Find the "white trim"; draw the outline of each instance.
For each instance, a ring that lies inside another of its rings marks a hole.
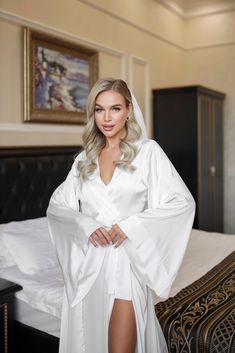
[[[129,70],[128,81],[130,89],[134,92],[133,81],[133,64],[135,63],[144,66],[144,73],[145,77],[143,82],[145,95],[144,99],[145,105],[145,111],[143,111],[144,118],[146,123],[146,127],[148,135],[151,139],[153,133],[152,128],[152,121],[150,105],[151,104],[150,97],[150,83],[149,76],[150,70],[149,65],[149,61],[143,58],[133,55],[129,55]]]
[[[183,18],[188,19],[201,16],[207,16],[209,15],[221,13],[233,11],[235,10],[235,7],[234,0],[222,1],[213,4],[212,2],[207,2],[207,4],[201,5],[196,3],[196,1],[194,5],[191,4],[191,6],[187,4],[187,1],[171,0],[154,0],[159,3],[163,6],[177,15]],[[184,3],[186,4],[184,7]]]
[[[70,133],[68,134],[74,133],[78,134],[79,133],[83,133],[84,126],[80,125],[79,126],[73,125],[64,125],[66,124],[60,125],[46,124],[26,123],[22,124],[18,123],[0,123],[0,134],[2,131],[7,132],[11,132],[32,133],[61,133],[65,134]]]
[[[177,15],[185,19],[186,15],[184,11],[180,5],[173,0],[154,0],[159,3],[166,8]]]
[[[215,48],[231,46],[235,45],[235,41],[233,41],[231,42],[224,43],[218,44],[213,44],[205,46],[197,46],[186,49],[185,51],[188,52],[200,50],[205,50]]]
[[[127,68],[128,62],[127,64],[128,58],[127,60],[127,55],[123,55],[121,59],[121,79],[126,80],[127,78]]]
[[[124,52],[105,45],[95,41],[90,40],[75,34],[65,31],[63,31],[57,28],[43,24],[39,22],[26,18],[4,10],[0,9],[0,18],[23,26],[27,26],[31,27],[36,30],[46,32],[52,35],[58,36],[71,41],[76,42],[82,45],[91,47],[92,48],[112,55],[123,58],[125,56]]]

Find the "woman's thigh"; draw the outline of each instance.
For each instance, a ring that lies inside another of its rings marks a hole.
[[[108,334],[109,342],[109,353],[134,353],[135,349],[137,336],[136,329],[136,322],[134,309],[132,301],[119,299],[115,299],[110,319],[109,328],[109,336]]]

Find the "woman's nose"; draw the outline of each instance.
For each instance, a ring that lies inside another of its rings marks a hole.
[[[105,111],[104,120],[106,121],[110,121],[111,120],[111,116],[109,111],[107,111],[109,110]]]

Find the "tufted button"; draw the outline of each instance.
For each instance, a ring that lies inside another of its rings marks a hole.
[[[18,161],[18,168],[20,173],[23,173],[25,170],[25,165],[22,161]]]
[[[11,194],[14,194],[15,196],[17,188],[16,184],[12,184],[14,185],[11,185],[10,190]]]
[[[46,187],[46,189],[50,189],[51,187],[51,182],[48,180],[45,185]]]
[[[23,202],[20,206],[20,212],[24,214],[26,211],[26,204],[24,203]]]
[[[6,172],[6,165],[3,163],[1,163],[0,168],[0,174],[5,174]]]
[[[54,171],[58,169],[58,163],[57,162],[53,160],[52,163],[52,168]]]
[[[38,203],[38,207],[41,211],[43,208],[43,202],[40,200]]]
[[[37,171],[41,171],[43,168],[42,163],[43,162],[39,161],[36,163],[36,167]]]
[[[30,191],[34,191],[35,190],[35,186],[34,182],[30,182],[29,186],[28,187]]]

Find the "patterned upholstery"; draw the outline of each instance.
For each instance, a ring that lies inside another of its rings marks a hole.
[[[158,303],[155,307],[156,312],[165,335],[168,344],[169,352],[174,353],[235,353],[235,250],[219,264],[216,266],[205,275],[182,290],[175,296],[163,302]]]

